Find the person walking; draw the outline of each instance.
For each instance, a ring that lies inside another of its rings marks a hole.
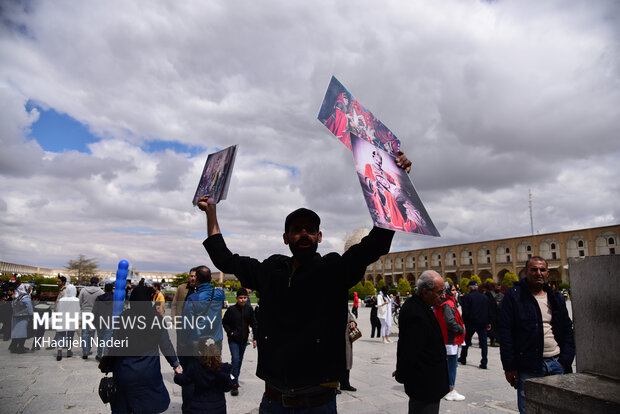
[[[352,357],[353,347],[353,343],[350,336],[350,330],[356,328],[357,326],[356,318],[351,311],[348,311],[348,320],[345,331],[346,355],[346,368],[340,378],[340,386],[338,392],[343,391],[349,391],[353,392],[358,390],[350,384],[350,370],[352,369],[353,355]]]
[[[381,326],[381,335],[383,343],[389,343],[393,342],[389,339],[391,329],[392,311],[392,303],[390,298],[388,294],[387,286],[383,286],[377,296],[377,316],[380,322]]]
[[[106,353],[108,340],[113,336],[113,323],[112,323],[114,291],[114,283],[107,283],[104,287],[104,293],[97,297],[93,306],[94,324],[96,328],[100,346],[97,347],[97,351],[95,359],[99,362]]]
[[[187,368],[181,373],[175,373],[174,382],[179,385],[184,386],[192,385],[194,390],[191,401],[186,407],[184,413],[219,414],[226,414],[226,403],[225,392],[232,390],[233,383],[231,378],[232,368],[231,364],[223,363],[221,359],[221,351],[212,338],[208,338],[200,341],[198,348],[198,352],[199,358],[192,358],[188,361]]]
[[[441,398],[449,392],[449,384],[446,351],[440,325],[431,308],[440,306],[444,298],[444,281],[436,271],[427,270],[422,273],[417,282],[417,288],[415,294],[405,302],[400,312],[399,327],[400,333],[398,341],[396,369],[392,374],[399,383],[404,384],[405,393],[409,396],[409,414],[417,413],[434,414],[439,412]]]
[[[30,350],[23,345],[28,337],[28,324],[33,315],[33,309],[30,295],[32,288],[29,284],[23,283],[16,288],[12,304],[11,333],[11,342],[9,346],[9,351],[12,353],[22,354]]]
[[[440,325],[446,349],[449,383],[450,392],[444,398],[449,401],[461,401],[465,399],[465,396],[461,395],[454,389],[457,370],[458,347],[463,343],[465,334],[464,324],[456,305],[456,288],[449,282],[445,282],[445,299],[440,306],[434,308],[435,315]]]
[[[356,318],[358,318],[359,299],[358,294],[357,292],[353,292],[354,297],[353,298],[352,310],[351,311],[355,317]]]
[[[374,294],[370,299],[370,303],[371,309],[370,313],[371,333],[371,338],[374,338],[376,333],[377,338],[381,337],[381,323],[377,315],[378,314],[377,303],[377,298]]]
[[[142,301],[140,296],[132,296],[130,298],[130,307],[120,315],[118,324],[119,328],[115,330],[113,337],[127,341],[124,346],[110,349],[109,354],[112,358],[112,370],[117,389],[114,400],[110,402],[112,414],[142,413],[161,413],[168,409],[170,402],[169,394],[163,380],[160,359],[160,350],[175,373],[181,373],[180,365],[169,337],[167,330],[163,328],[162,318],[152,306],[150,300]],[[135,321],[142,321],[139,326]]]
[[[157,310],[158,314],[163,316],[165,313],[165,298],[162,292],[161,291],[161,284],[159,283],[154,283],[152,287],[154,292],[153,298],[154,306]]]
[[[171,312],[172,320],[176,320],[177,318],[182,316],[185,303],[188,297],[196,293],[198,285],[196,270],[202,266],[197,266],[190,269],[188,273],[188,282],[178,286],[171,304]],[[184,348],[181,338],[183,337],[177,331],[177,355],[182,368],[185,369],[187,364],[191,363],[193,352],[191,348]],[[194,390],[193,384],[182,386],[182,411],[186,413],[188,405],[190,405]]]
[[[90,285],[81,290],[78,298],[82,314],[87,313],[92,313],[93,308],[97,297],[101,296],[104,292],[98,286],[99,278],[93,276],[90,280]],[[87,359],[88,355],[92,354],[91,349],[91,338],[94,338],[95,334],[95,329],[88,326],[81,326],[81,343],[83,351],[82,359]]]
[[[69,358],[73,356],[73,339],[75,332],[78,328],[80,309],[79,300],[77,296],[77,290],[75,286],[71,284],[67,284],[64,291],[65,293],[63,297],[58,301],[56,310],[62,317],[61,329],[56,331],[56,335],[61,339],[56,343],[57,351],[56,361],[62,361],[62,348],[67,348],[66,357]]]
[[[481,360],[478,367],[481,369],[487,369],[488,355],[487,332],[491,327],[490,322],[490,311],[489,300],[485,295],[478,291],[478,284],[474,281],[470,281],[468,285],[469,293],[462,298],[462,307],[466,333],[465,338],[465,343],[461,350],[461,356],[457,361],[465,366],[468,353],[468,349],[471,345],[471,340],[474,333],[476,333],[478,337],[481,350]]]
[[[223,327],[227,334],[229,349],[231,354],[232,364],[232,383],[231,396],[237,396],[239,393],[239,376],[245,350],[248,343],[249,333],[249,328],[252,328],[253,337],[257,334],[257,322],[251,305],[247,305],[248,295],[246,288],[240,288],[236,294],[236,304],[228,308],[225,313],[222,322]],[[254,337],[252,342],[255,349],[256,347],[256,341]]]

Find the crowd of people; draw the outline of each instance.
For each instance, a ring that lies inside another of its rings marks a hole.
[[[406,294],[400,315],[395,380],[403,384],[410,399],[409,412],[438,412],[440,400],[461,401],[467,398],[455,390],[458,363],[466,364],[473,334],[478,336],[481,353],[480,369],[488,368],[487,341],[493,346],[499,344],[506,380],[517,389],[517,399],[520,412],[525,412],[524,383],[527,378],[571,372],[574,355],[574,338],[563,295],[545,284],[548,269],[545,260],[537,256],[527,260],[524,278],[503,295],[495,285],[469,282],[466,295],[461,295],[456,286],[432,271],[426,271],[419,278],[413,295]],[[183,412],[226,412],[225,392],[239,396],[239,376],[245,348],[250,344],[257,348],[266,333],[259,330],[260,311],[247,304],[249,295],[244,287],[236,293],[236,304],[226,308],[220,329],[226,334],[232,362],[222,362],[222,336],[199,334],[185,343],[179,334],[176,351],[165,328],[150,330],[147,334],[130,329],[113,333],[121,337],[134,337],[134,343],[140,345],[131,352],[106,352],[105,346],[97,349],[97,361],[107,354],[113,361],[110,367],[119,386],[112,408],[113,412],[137,412],[136,407],[145,412],[163,412],[169,407],[170,399],[162,378],[159,353],[163,353],[175,374],[174,381],[183,388]],[[114,284],[106,284],[102,291],[96,277],[77,294],[76,287],[61,276],[57,280],[59,291],[55,311],[65,314],[93,313],[97,317],[112,314]],[[211,272],[205,265],[190,269],[188,283],[179,286],[171,305],[171,314],[205,313],[193,303],[221,303],[213,309],[221,313],[225,297],[222,291],[211,286]],[[28,353],[25,341],[34,334],[28,326],[35,311],[31,298],[31,284],[12,281],[4,284],[5,298],[11,296],[10,353]],[[385,286],[366,302],[370,309],[372,332],[385,343],[391,342],[389,323],[392,313],[390,307],[399,303]],[[318,385],[337,394],[343,391],[357,391],[348,381],[352,363],[352,344],[348,332],[357,325],[353,312],[359,305],[354,296],[353,307],[345,312],[344,333],[344,366],[329,381]],[[160,290],[141,282],[130,291],[129,306],[120,317],[129,317],[137,313],[160,319],[166,308],[159,299]],[[55,332],[59,342],[57,360],[62,360],[64,348],[68,357],[72,356],[71,342],[79,326],[74,326]],[[274,395],[267,384],[261,407],[273,408],[276,403],[291,405],[296,397]],[[96,335],[93,329],[81,327],[82,348],[82,358],[87,359],[91,353],[89,337]],[[326,400],[314,388],[308,397],[302,388],[304,407]],[[309,210],[295,213],[289,221],[316,219]],[[97,338],[109,339],[113,334],[111,329],[96,327]],[[277,375],[278,371],[271,366],[264,376]],[[134,301],[148,303],[146,307],[133,306]],[[290,250],[302,247],[297,243]],[[335,409],[335,398],[330,406]],[[540,350],[537,343],[545,344]]]
[[[96,326],[98,338],[127,339],[128,346],[122,349],[113,347],[97,352],[100,370],[112,373],[118,389],[110,404],[113,413],[156,412],[167,411],[170,399],[161,374],[160,353],[164,355],[175,375],[174,381],[182,387],[183,412],[226,413],[225,391],[239,396],[239,377],[246,346],[252,344],[258,351],[257,376],[265,382],[265,389],[259,405],[259,413],[337,413],[336,395],[343,390],[356,391],[349,383],[356,318],[359,299],[349,311],[347,293],[364,275],[367,267],[389,251],[394,232],[376,227],[358,243],[343,253],[318,254],[317,249],[322,240],[319,215],[303,207],[288,214],[284,224],[283,242],[290,248],[292,256],[275,254],[262,261],[231,252],[225,242],[217,217],[217,205],[208,203],[208,194],[199,199],[198,207],[206,213],[207,237],[203,244],[213,264],[221,271],[235,275],[244,287],[237,291],[236,304],[226,309],[223,317],[225,294],[212,286],[210,268],[201,266],[190,269],[188,282],[178,287],[171,304],[171,315],[193,320],[202,318],[210,323],[177,331],[176,349],[161,321],[165,312],[159,287],[141,283],[129,293],[129,305],[118,317],[121,322],[142,316],[150,328],[137,330],[124,323],[110,333],[105,326]],[[480,292],[476,283],[470,283],[470,292],[459,300],[457,290],[434,271],[424,271],[416,282],[415,292],[400,306],[398,322],[399,331],[394,376],[409,397],[409,413],[437,413],[441,399],[460,401],[466,398],[455,390],[457,361],[465,364],[473,333],[479,336],[482,356],[479,368],[487,369],[486,335],[496,325],[492,338],[499,342],[501,358],[507,381],[518,390],[519,410],[524,413],[523,384],[527,378],[569,372],[574,358],[573,331],[564,300],[546,284],[548,269],[545,260],[536,256],[526,262],[526,278],[507,291],[499,306],[493,292]],[[66,314],[85,312],[109,316],[113,311],[113,285],[106,285],[101,292],[95,280],[77,296],[75,287],[58,277],[59,297],[56,310]],[[400,305],[384,286],[371,302],[371,337],[379,336],[384,344],[391,342],[392,306]],[[33,314],[29,287],[23,284],[16,287],[12,304],[11,352],[25,352],[23,322]],[[300,297],[321,297],[321,303],[310,312],[297,312]],[[66,326],[56,332],[57,339],[73,338],[77,327]],[[247,289],[256,290],[261,296],[256,310],[249,306]],[[232,360],[230,364],[222,361],[222,348],[225,331]],[[411,164],[402,153],[396,159],[398,167],[409,169]],[[328,289],[315,278],[319,274],[331,282]],[[89,329],[82,329],[82,339],[95,334]],[[87,359],[92,349],[84,347],[81,358]],[[500,309],[494,316],[492,302]],[[61,346],[56,359],[63,359]],[[70,344],[66,356],[71,357]]]

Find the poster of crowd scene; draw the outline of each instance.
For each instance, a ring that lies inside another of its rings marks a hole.
[[[425,209],[407,173],[396,165],[395,157],[388,153],[379,149],[370,143],[351,133],[351,144],[357,172],[366,202],[375,226],[393,230],[440,237],[440,235]]]
[[[390,130],[355,98],[333,75],[318,114],[318,119],[342,142],[352,150],[350,134],[354,134],[360,138],[367,141],[391,154],[396,154],[400,148],[400,141]]]
[[[209,203],[216,203],[226,198],[227,193],[236,155],[237,145],[233,145],[225,149],[208,155],[196,192],[193,199],[193,205],[196,206],[199,198],[206,194],[210,195]]]

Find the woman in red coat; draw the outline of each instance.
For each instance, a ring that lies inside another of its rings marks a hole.
[[[463,401],[465,397],[454,390],[457,366],[458,348],[464,341],[465,332],[463,321],[456,305],[456,289],[452,283],[446,282],[445,285],[446,300],[440,306],[435,308],[434,311],[442,331],[446,348],[450,391],[444,398],[449,401]]]

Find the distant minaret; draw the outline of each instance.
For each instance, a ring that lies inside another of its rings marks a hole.
[[[532,196],[531,189],[529,189],[529,206],[530,220],[531,230],[531,234],[534,235],[533,217],[532,208]]]

